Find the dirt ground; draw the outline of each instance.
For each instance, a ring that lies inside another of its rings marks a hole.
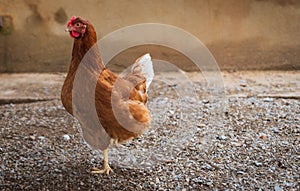
[[[242,72],[223,72],[220,84],[224,85],[224,91],[212,91],[201,73],[159,73],[151,84],[149,104],[153,119],[151,127],[144,135],[118,147],[111,148],[109,152],[109,161],[113,171],[110,175],[98,175],[90,173],[93,167],[102,167],[102,152],[91,150],[83,140],[78,122],[65,111],[60,101],[60,90],[66,74],[0,74],[0,190],[273,190],[277,191],[284,190],[296,191],[300,189],[300,146],[300,71],[244,71]]]

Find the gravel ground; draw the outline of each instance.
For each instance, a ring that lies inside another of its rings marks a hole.
[[[110,164],[113,170],[109,176],[92,174],[90,169],[102,166],[102,152],[91,150],[85,143],[81,136],[80,125],[64,110],[59,99],[60,86],[64,76],[62,74],[48,75],[33,74],[29,75],[22,74],[9,76],[5,75],[0,76],[5,85],[1,88],[0,101],[0,190],[276,190],[299,190],[300,152],[299,154],[300,129],[299,72],[235,72],[223,74],[227,97],[226,107],[220,115],[215,115],[217,104],[209,99],[209,94],[205,93],[206,87],[205,82],[200,74],[186,74],[192,82],[194,86],[186,82],[182,85],[180,77],[175,73],[161,74],[159,80],[153,81],[149,105],[153,118],[152,126],[144,135],[117,148],[110,148]],[[179,87],[188,92],[192,88],[197,93],[198,97],[190,95],[181,96]],[[166,78],[173,83],[166,83]]]

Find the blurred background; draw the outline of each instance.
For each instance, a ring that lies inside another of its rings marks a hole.
[[[172,25],[183,29],[199,38],[209,49],[215,57],[222,70],[291,70],[300,69],[300,1],[296,0],[245,0],[241,1],[229,0],[154,0],[150,1],[142,0],[111,0],[54,0],[50,1],[40,0],[0,0],[0,73],[23,72],[66,72],[70,61],[73,41],[64,30],[67,22],[72,15],[80,16],[89,20],[95,26],[99,39],[109,33],[126,26],[142,23],[160,23]],[[134,55],[149,49],[154,58],[170,60],[184,70],[191,71],[195,69],[188,59],[183,55],[169,48],[158,46],[144,46],[140,47],[134,47],[113,59],[111,65],[113,70],[122,70],[122,66],[130,63],[138,56]]]

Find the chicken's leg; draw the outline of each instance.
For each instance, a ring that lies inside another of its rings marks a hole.
[[[116,145],[114,146],[119,147],[119,144],[118,139],[110,139],[110,146]]]
[[[114,142],[115,146],[118,147],[119,147],[119,144],[118,139],[115,139]]]
[[[104,173],[109,174],[110,170],[111,172],[112,170],[109,165],[108,162],[108,148],[103,151],[104,157],[104,162],[103,166],[104,168],[102,170],[98,169],[94,169],[93,168],[92,173],[96,174],[100,174]]]

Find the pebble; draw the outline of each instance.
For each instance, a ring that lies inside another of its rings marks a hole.
[[[210,103],[210,101],[208,100],[202,100],[203,103],[206,104]]]
[[[271,166],[270,169],[270,170],[275,171],[276,169],[276,167],[275,166]]]
[[[168,110],[168,112],[172,115],[174,115],[175,111],[173,110]]]
[[[58,173],[62,173],[60,172],[62,171],[56,168],[55,170],[54,168],[54,172]]]
[[[150,182],[150,186],[151,184],[152,186],[156,184],[154,182]]]
[[[28,119],[25,117],[20,118],[21,121],[24,121]]]
[[[41,141],[44,141],[45,139],[45,137],[44,136],[40,136],[37,138]]]
[[[160,181],[158,177],[156,177],[155,180],[156,184],[160,183]]]
[[[222,136],[218,136],[217,139],[222,140],[226,140],[228,138],[224,135],[220,135]]]
[[[241,142],[234,142],[234,141],[230,143],[234,146],[235,146],[239,147],[243,145],[243,143]]]
[[[247,86],[247,82],[245,80],[241,80],[240,79],[239,84],[241,87],[246,87]]]
[[[48,166],[43,166],[43,171],[48,171],[49,167],[48,169]]]
[[[266,102],[273,102],[274,100],[274,98],[272,98],[266,97],[268,98],[264,98],[263,101]]]
[[[32,135],[28,137],[30,138],[29,139],[32,141],[36,140],[36,137]]]
[[[211,181],[209,181],[205,184],[208,186],[212,186],[213,184],[213,182]]]
[[[283,191],[283,188],[282,190],[278,184],[277,182],[274,187],[274,190],[277,191]]]
[[[255,166],[259,167],[260,165],[261,167],[262,163],[257,161],[254,161]]]
[[[202,128],[206,127],[206,125],[202,123],[198,124],[197,125],[198,128]]]
[[[265,134],[261,134],[263,135],[260,135],[260,139],[265,140],[267,139],[267,136]]]
[[[63,136],[63,140],[65,141],[69,141],[70,140],[70,136],[66,134],[64,135]]]
[[[273,132],[275,133],[279,133],[280,132],[278,128],[273,128]]]

